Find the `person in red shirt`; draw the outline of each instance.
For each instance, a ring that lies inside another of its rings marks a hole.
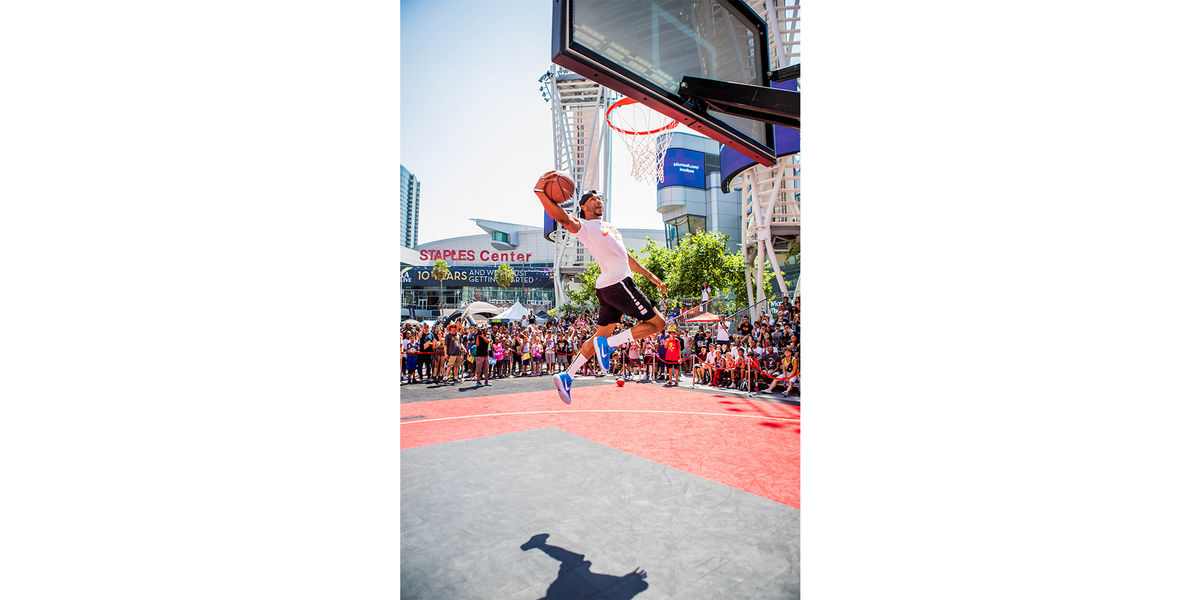
[[[677,386],[679,377],[679,365],[681,350],[681,344],[676,330],[672,328],[669,333],[669,337],[664,341],[665,351],[664,359],[666,363],[667,373],[667,382],[664,387],[671,386]]]

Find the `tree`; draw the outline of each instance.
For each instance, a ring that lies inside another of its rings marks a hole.
[[[641,265],[666,284],[670,273],[674,270],[675,252],[663,246],[659,245],[653,240],[647,240],[646,245],[639,251],[635,251],[635,256]],[[661,296],[660,290],[650,282],[649,278],[635,273],[633,278],[636,285],[651,302],[657,304]],[[668,286],[668,295],[676,296]]]
[[[744,304],[745,293],[743,276],[744,262],[740,255],[727,250],[728,236],[722,233],[700,231],[682,239],[674,252],[672,268],[667,283],[669,292],[672,296],[687,297],[699,297],[704,284],[708,283],[711,289],[722,291]]]
[[[669,249],[651,240],[640,250],[633,253],[643,267],[663,281],[667,288],[667,299],[673,303],[680,298],[699,298],[702,285],[707,282],[712,290],[724,292],[726,296],[737,300],[739,307],[747,305],[744,277],[745,264],[741,254],[727,252],[728,237],[724,234],[701,231],[683,239],[677,248]],[[597,308],[595,283],[600,273],[598,262],[590,262],[583,273],[575,277],[581,289],[565,293],[570,304],[592,310]],[[634,273],[634,281],[638,288],[651,302],[658,303],[662,298],[661,291],[645,277]]]
[[[506,289],[509,287],[515,278],[515,273],[509,264],[499,264],[493,274],[497,284]]]
[[[431,274],[433,277],[439,281],[438,310],[438,316],[441,317],[442,301],[443,296],[442,291],[442,281],[450,275],[450,271],[447,263],[443,260],[437,260],[434,264]]]
[[[495,270],[493,275],[498,285],[504,288],[508,288],[511,285],[515,278],[515,273],[511,266],[507,264],[499,264]]]
[[[747,306],[749,302],[744,279],[744,275],[746,268],[746,261],[741,255],[734,253],[726,254],[722,268],[723,274],[722,281],[726,283],[722,288],[734,299],[737,307]]]
[[[581,285],[580,289],[566,292],[568,302],[572,305],[595,311],[598,307],[596,293],[595,283],[600,273],[599,263],[591,261],[583,272],[576,276],[576,282]]]
[[[576,276],[576,282],[580,284],[580,289],[566,292],[569,303],[582,309],[597,310],[598,306],[595,283],[600,274],[599,264],[594,261],[589,263],[583,272]],[[671,251],[649,239],[643,250],[633,252],[639,263],[665,283],[672,266]],[[657,287],[651,283],[647,277],[635,273],[633,277],[636,286],[652,303],[656,303],[661,299],[661,294]]]

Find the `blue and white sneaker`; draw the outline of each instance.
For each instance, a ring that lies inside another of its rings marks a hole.
[[[594,340],[595,356],[601,369],[605,373],[609,373],[612,350],[607,341],[607,337],[600,337],[596,336]]]
[[[571,397],[570,390],[573,379],[568,373],[562,372],[554,376],[554,383],[560,398],[564,403],[569,404],[571,403]]]

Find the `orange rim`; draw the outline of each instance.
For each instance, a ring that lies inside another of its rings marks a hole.
[[[606,121],[612,129],[627,135],[652,135],[675,127],[680,124],[678,120],[673,120],[667,124],[659,128],[646,131],[636,131],[626,130],[613,124],[611,120],[611,112],[618,107],[639,104],[636,100],[626,97],[618,101],[609,107],[606,112]]]

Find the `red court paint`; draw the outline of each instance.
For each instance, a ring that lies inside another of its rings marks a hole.
[[[401,405],[401,418],[422,415],[426,418],[401,421],[401,448],[407,448],[497,434],[553,426],[630,453],[794,507],[800,507],[800,407],[696,391],[637,384],[619,388],[615,384],[575,388],[572,405],[563,405],[553,389],[537,392],[408,403]],[[470,417],[437,421],[441,417]],[[670,411],[666,412],[627,412],[623,411]],[[621,412],[586,412],[605,410]]]

